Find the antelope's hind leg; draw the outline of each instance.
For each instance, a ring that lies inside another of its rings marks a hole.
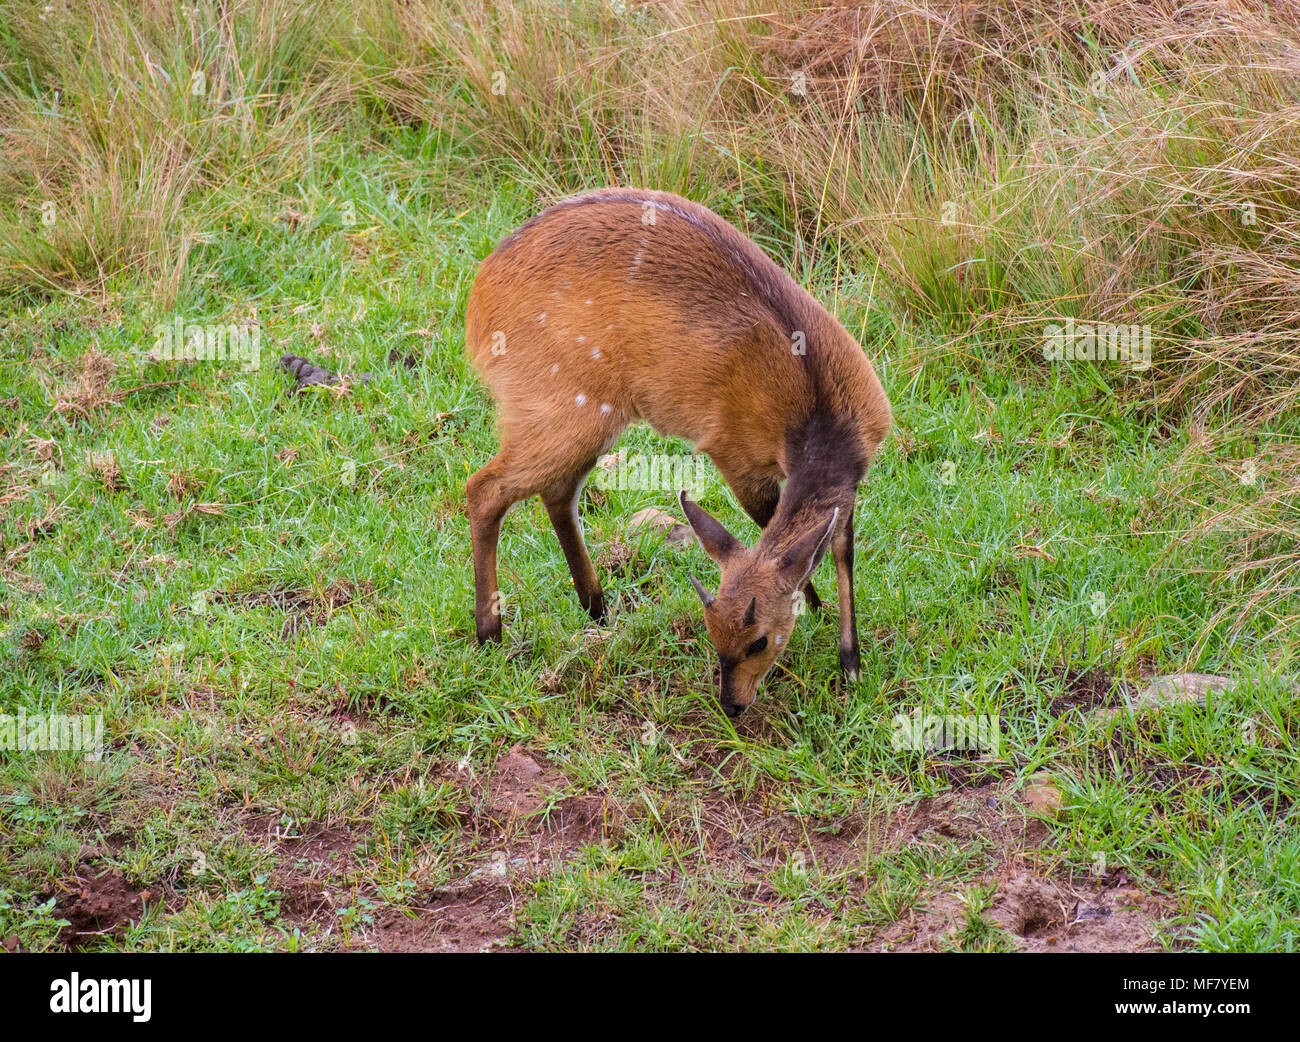
[[[571,572],[581,605],[598,622],[605,617],[604,595],[584,543],[578,521],[577,504],[582,485],[600,453],[616,440],[623,426],[598,413],[591,423],[567,425],[560,436],[543,412],[526,424],[517,417],[503,429],[501,452],[468,480],[467,497],[474,558],[476,631],[480,644],[501,639],[502,598],[497,586],[497,556],[501,519],[512,504],[536,494],[541,496]]]
[[[501,640],[502,622],[502,605],[497,583],[497,556],[501,521],[509,507],[532,493],[517,478],[508,448],[504,448],[489,463],[470,477],[465,488],[471,534],[475,583],[475,613],[476,635],[480,644]]]
[[[583,483],[594,462],[594,457],[574,476],[564,478],[543,492],[542,499],[570,570],[579,601],[594,621],[603,622],[607,614],[603,591],[585,545],[579,521],[578,506]]]

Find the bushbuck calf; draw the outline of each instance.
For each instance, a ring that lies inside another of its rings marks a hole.
[[[517,229],[483,262],[469,296],[466,323],[469,356],[499,404],[501,451],[467,482],[476,592],[476,631],[481,643],[501,636],[496,556],[502,516],[513,503],[540,494],[571,571],[579,601],[595,620],[605,617],[604,596],[580,532],[576,505],[585,476],[630,423],[643,419],[660,433],[685,438],[710,457],[762,534],[752,551],[682,491],[680,504],[703,549],[722,569],[716,595],[692,577],[721,667],[721,707],[734,717],[754,700],[759,683],[788,643],[802,596],[813,609],[820,603],[808,577],[829,546],[835,560],[840,610],[840,666],[854,680],[860,661],[853,592],[853,511],[857,487],[891,424],[891,409],[874,369],[851,334],[749,239],[703,206],[668,193],[604,188],[561,201]]]

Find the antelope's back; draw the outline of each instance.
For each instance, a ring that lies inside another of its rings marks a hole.
[[[521,226],[482,263],[469,297],[466,344],[472,360],[506,413],[537,418],[587,402],[613,426],[644,418],[663,433],[685,437],[708,452],[724,441],[740,440],[775,458],[778,444],[791,424],[821,408],[845,409],[857,434],[878,443],[888,425],[888,405],[870,362],[843,327],[746,236],[704,207],[669,193],[632,189],[601,189],[561,201]]]

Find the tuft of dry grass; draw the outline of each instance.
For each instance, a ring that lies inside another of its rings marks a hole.
[[[91,0],[85,4],[6,5],[6,39],[0,58],[0,193],[12,201],[0,210],[0,293],[43,295],[58,291],[103,291],[120,273],[139,267],[154,275],[156,292],[164,308],[174,299],[194,245],[230,207],[221,190],[251,175],[270,189],[301,169],[307,132],[337,124],[339,111],[329,93],[335,78],[325,71],[333,33],[344,17],[327,5],[279,0],[188,5]]]
[[[117,370],[117,363],[96,345],[82,355],[72,381],[58,391],[54,408],[55,413],[86,417],[116,400],[115,394],[108,389]]]
[[[105,491],[110,494],[115,494],[126,487],[122,477],[121,467],[112,451],[93,452],[89,455],[88,464],[91,471],[98,479]]]

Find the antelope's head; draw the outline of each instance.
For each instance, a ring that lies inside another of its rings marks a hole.
[[[838,519],[838,509],[834,510],[829,520],[783,543],[785,548],[772,552],[746,547],[706,510],[688,499],[684,491],[679,494],[679,502],[702,548],[721,568],[721,578],[715,595],[694,576],[690,578],[704,606],[705,625],[720,662],[720,705],[729,717],[737,717],[755,700],[760,683],[785,650],[802,604],[804,582],[825,552]]]

